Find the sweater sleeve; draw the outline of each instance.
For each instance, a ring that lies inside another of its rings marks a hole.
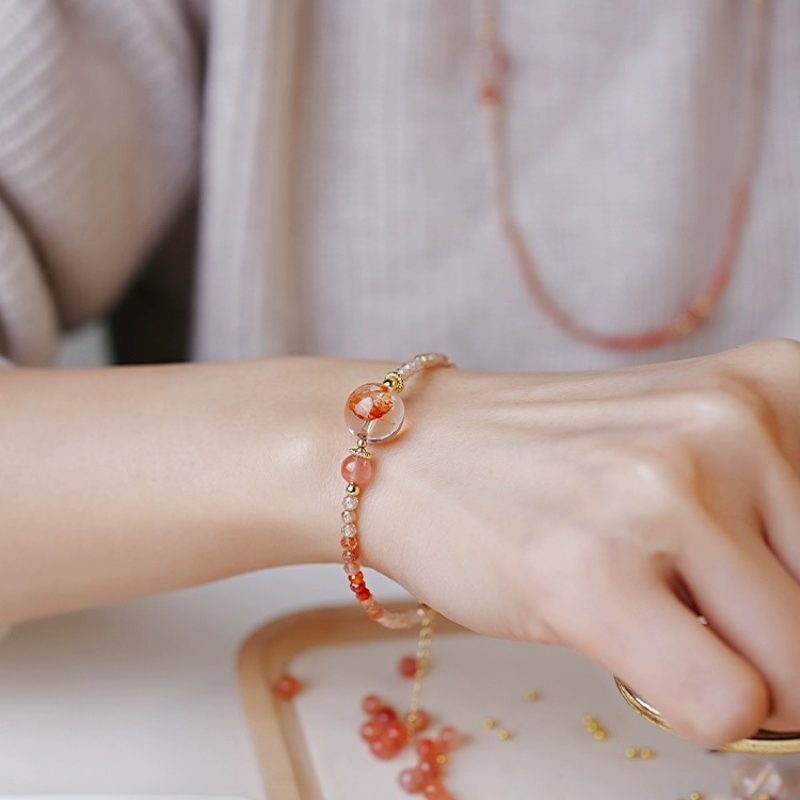
[[[79,324],[105,311],[123,290],[140,263],[165,230],[194,185],[200,108],[199,54],[195,29],[186,7],[176,0],[4,0],[0,5],[0,355],[19,366],[48,363],[60,328]]]

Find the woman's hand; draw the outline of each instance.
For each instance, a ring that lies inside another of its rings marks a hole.
[[[800,344],[788,341],[763,342],[712,356],[654,366],[584,374],[508,375],[447,371],[421,376],[410,390],[410,428],[385,456],[376,445],[376,476],[362,509],[361,539],[365,562],[396,578],[418,597],[458,622],[488,635],[571,646],[616,673],[662,713],[680,735],[714,746],[752,734],[757,728],[800,729],[800,385]]]

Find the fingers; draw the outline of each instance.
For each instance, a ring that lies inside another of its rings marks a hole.
[[[560,631],[564,644],[578,649],[616,674],[638,694],[659,711],[678,734],[708,746],[717,746],[754,734],[768,713],[769,694],[758,669],[707,627],[678,599],[667,577],[651,565],[642,565],[632,559],[617,570],[599,575],[592,589],[593,602],[581,608],[565,606],[554,626]]]
[[[800,694],[797,688],[797,677],[800,666],[800,588],[794,578],[764,544],[755,543],[749,547],[734,541],[721,531],[716,535],[700,536],[693,546],[691,556],[678,565],[697,606],[708,621],[710,629],[736,653],[753,665],[763,677],[770,694],[770,715],[760,723],[764,727],[777,730],[800,730]]]

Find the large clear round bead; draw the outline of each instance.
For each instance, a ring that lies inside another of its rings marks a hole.
[[[369,383],[355,389],[348,398],[345,408],[345,421],[349,430],[356,436],[371,442],[379,442],[387,440],[399,431],[404,419],[404,404],[397,393],[383,384]]]

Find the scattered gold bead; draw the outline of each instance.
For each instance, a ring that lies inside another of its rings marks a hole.
[[[689,794],[689,800],[704,800],[704,794],[698,791],[694,791]]]
[[[583,719],[584,726],[588,729],[592,729],[597,727],[598,725],[597,721],[595,717],[591,715],[586,715]]]
[[[648,759],[652,758],[655,754],[653,750],[649,747],[645,747],[640,749],[638,754],[640,758],[644,759]],[[695,797],[691,800],[697,800]]]
[[[498,722],[493,718],[486,718],[484,721],[484,726],[487,730],[491,730],[495,728]]]
[[[598,728],[592,732],[592,735],[595,740],[601,741],[607,739],[608,735],[606,731],[602,728]]]
[[[538,700],[540,696],[538,691],[533,690],[529,690],[525,692],[525,697],[528,702],[534,702]]]
[[[346,488],[346,493],[352,496],[357,496],[361,492],[358,486],[354,484],[348,484]]]
[[[512,738],[512,734],[509,730],[505,729],[500,729],[497,733],[498,738],[503,741],[506,741]]]
[[[447,764],[448,760],[448,756],[444,752],[436,755],[435,761],[439,766],[443,766]]]
[[[636,748],[632,747],[625,748],[625,754],[626,758],[630,759],[634,759],[638,757],[639,752]]]

